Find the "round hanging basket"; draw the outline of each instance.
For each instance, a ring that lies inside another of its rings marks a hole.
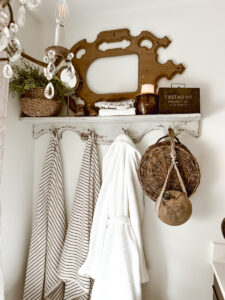
[[[45,89],[43,88],[38,88],[40,89],[35,89],[27,92],[24,96],[20,98],[20,102],[21,108],[24,114],[31,117],[44,117],[55,116],[59,113],[61,106],[61,102],[57,102],[55,98],[51,99],[46,99],[45,95],[44,94]]]
[[[139,171],[139,179],[144,191],[152,200],[156,201],[158,198],[163,187],[169,168],[171,164],[171,145],[170,141],[159,142],[149,147],[146,151],[141,160]],[[177,165],[185,185],[188,197],[190,197],[196,190],[200,182],[200,171],[199,166],[197,161],[190,151],[177,139],[175,144],[176,156]],[[166,190],[175,190],[180,191],[180,184],[175,170],[173,169],[169,177],[167,185]]]

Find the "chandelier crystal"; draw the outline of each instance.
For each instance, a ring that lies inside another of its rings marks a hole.
[[[10,40],[10,33],[8,27],[3,27],[0,31],[0,51],[3,51],[7,46]]]
[[[24,27],[26,20],[26,9],[24,4],[21,4],[21,5],[18,11],[18,15],[17,18],[18,24],[20,27]]]
[[[9,62],[16,62],[21,56],[22,48],[19,40],[16,36],[18,32],[19,28],[17,24],[13,20],[13,14],[11,5],[9,0],[0,0],[0,53],[5,53]],[[41,2],[40,0],[19,0],[20,6],[17,17],[19,26],[22,27],[25,25],[26,13],[26,6],[31,10],[35,9],[40,6]],[[4,66],[3,75],[7,78],[12,78],[12,69],[9,63]]]
[[[45,89],[45,97],[48,99],[52,99],[55,93],[52,81],[53,77],[57,74],[59,68],[63,68],[65,71],[64,75],[68,78],[70,82],[77,82],[76,73],[72,61],[74,57],[74,54],[69,52],[70,51],[63,46],[63,38],[65,34],[64,29],[65,24],[69,16],[69,8],[66,0],[59,0],[56,4],[56,26],[55,45],[47,48],[46,51],[46,55],[43,60],[43,63],[39,61],[37,62],[44,67],[44,74],[48,81],[49,81]],[[25,58],[30,57],[22,52],[22,48],[17,35],[19,28],[24,26],[26,22],[26,10],[28,9],[32,11],[38,8],[41,4],[43,0],[19,0],[20,6],[17,13],[17,24],[14,22],[13,13],[11,5],[11,0],[0,0],[0,53],[4,53],[6,55],[8,62],[4,68],[3,73],[6,78],[11,78],[13,74],[10,64],[18,61],[22,54]],[[32,61],[38,61],[33,59],[30,56]],[[61,81],[65,84],[65,81]]]
[[[40,6],[42,2],[42,0],[26,0],[26,4],[29,10],[33,11],[40,7]]]

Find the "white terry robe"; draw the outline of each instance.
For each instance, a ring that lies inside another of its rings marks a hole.
[[[91,298],[93,300],[142,300],[142,295],[141,283],[148,282],[148,275],[146,267],[142,243],[141,232],[141,222],[144,212],[144,201],[143,192],[138,179],[137,171],[141,157],[138,151],[130,138],[126,134],[121,134],[116,138],[103,160],[103,182],[97,202],[94,217],[92,229],[88,256],[86,261],[78,272],[82,275],[88,275],[95,280]]]

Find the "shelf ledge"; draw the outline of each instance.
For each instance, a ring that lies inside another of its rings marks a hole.
[[[22,117],[19,119],[23,122],[33,124],[33,137],[36,138],[50,131],[57,130],[59,137],[60,138],[64,132],[68,130],[73,131],[79,134],[81,138],[85,140],[91,131],[95,131],[98,143],[110,143],[122,132],[122,128],[126,129],[129,135],[133,140],[136,143],[140,142],[143,137],[148,133],[154,130],[161,130],[165,133],[167,133],[169,127],[173,128],[176,135],[185,132],[185,133],[198,138],[200,134],[200,128],[201,114],[173,114],[171,115],[141,115],[131,116],[95,117],[42,117],[38,118],[26,117]]]

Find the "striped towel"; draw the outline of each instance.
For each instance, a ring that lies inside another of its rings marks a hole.
[[[66,225],[65,210],[63,188],[63,184],[62,163],[59,150],[59,145],[57,137],[52,133],[44,165],[42,172],[38,198],[36,214],[33,226],[31,241],[24,292],[23,300],[40,300],[44,299],[55,300],[64,300],[64,283],[58,276],[58,268],[66,232]]]
[[[95,103],[95,107],[102,109],[115,109],[122,110],[135,107],[134,106],[135,102],[134,98],[129,100],[115,101],[100,101]]]
[[[126,109],[100,109],[99,112],[99,116],[123,116],[136,115],[136,108],[128,108]]]
[[[94,210],[100,188],[99,164],[98,159],[97,150],[94,133],[89,136],[83,156],[78,182],[76,189],[69,225],[62,255],[59,270],[60,277],[66,282],[65,287],[65,300],[79,299],[80,300],[86,300],[90,299],[92,283],[90,278],[86,276],[82,276],[78,275],[78,271],[85,261],[89,250],[89,242]]]

